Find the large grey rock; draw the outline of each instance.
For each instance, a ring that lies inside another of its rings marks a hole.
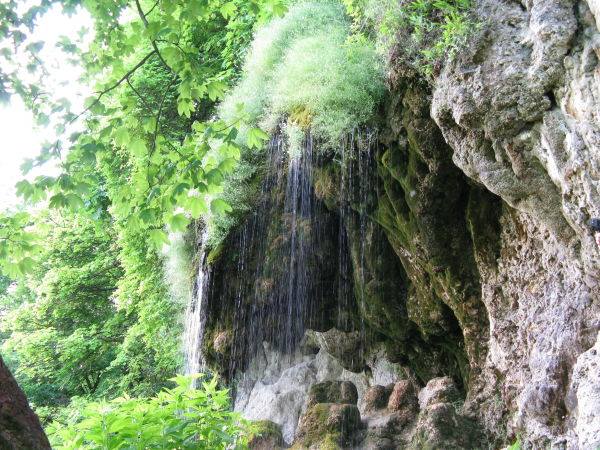
[[[288,355],[283,355],[265,343],[262,353],[255,356],[247,370],[238,375],[234,409],[242,413],[249,420],[269,420],[279,425],[285,442],[289,444],[293,441],[300,417],[306,408],[311,387],[317,383],[330,382],[326,384],[340,387],[340,399],[357,402],[360,411],[364,411],[364,394],[370,386],[381,381],[395,382],[401,378],[403,371],[399,365],[389,362],[383,353],[376,350],[366,358],[370,368],[369,372],[353,373],[344,368],[340,362],[326,351],[321,349],[316,353]],[[341,386],[345,387],[342,397]]]

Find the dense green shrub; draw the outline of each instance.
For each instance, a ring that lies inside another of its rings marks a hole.
[[[273,131],[284,118],[305,130],[310,129],[313,135],[334,146],[345,133],[371,119],[384,92],[382,68],[373,46],[367,40],[349,40],[351,32],[351,22],[340,1],[298,1],[283,18],[276,19],[257,32],[245,64],[241,81],[221,105],[221,116],[230,119],[239,113],[238,105],[243,104],[251,119],[267,130]]]
[[[48,433],[54,448],[63,450],[72,449],[100,449],[104,450],[125,448],[130,449],[230,449],[243,448],[252,429],[237,413],[231,412],[228,391],[217,389],[217,379],[202,383],[201,389],[192,389],[190,377],[178,377],[172,380],[176,382],[176,387],[163,390],[153,398],[132,398],[124,396],[108,402],[94,402],[83,406],[83,410],[73,411],[74,422],[54,423],[48,427]]]

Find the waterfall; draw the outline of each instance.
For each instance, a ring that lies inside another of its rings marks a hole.
[[[371,179],[373,170],[372,133],[358,132],[350,134],[335,152],[322,151],[309,133],[302,142],[301,151],[290,154],[283,133],[275,133],[268,144],[254,207],[242,224],[230,234],[226,246],[229,250],[213,269],[210,277],[205,265],[204,244],[200,243],[200,261],[194,297],[188,309],[189,324],[186,328],[186,360],[202,369],[201,336],[204,331],[212,336],[228,336],[228,347],[213,351],[211,346],[205,346],[209,362],[223,368],[227,379],[245,369],[250,360],[264,351],[264,342],[282,354],[293,356],[306,330],[325,331],[335,327],[347,331],[365,330],[355,311],[365,306],[364,288],[370,278],[365,272],[369,212],[376,194]],[[338,182],[324,197],[323,191],[315,192],[315,181],[324,177]],[[336,172],[322,172],[337,165]],[[326,206],[326,198],[335,200]]]
[[[206,263],[206,249],[208,237],[208,228],[205,227],[200,237],[199,247],[198,270],[196,275],[194,288],[185,313],[185,320],[183,341],[184,357],[184,371],[185,375],[191,375],[199,373],[204,370],[205,366],[202,354],[202,340],[204,336],[204,330],[207,318],[207,308],[206,306],[210,273]]]

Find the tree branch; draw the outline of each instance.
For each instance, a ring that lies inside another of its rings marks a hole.
[[[154,50],[148,54],[123,76],[116,82],[107,88],[102,91],[96,93],[98,96],[91,105],[86,108],[79,114],[76,117],[69,121],[69,124],[74,122],[85,113],[98,104],[102,97],[106,94],[110,92],[119,86],[131,76],[138,69],[145,64],[148,59],[158,52]]]
[[[173,73],[175,72],[167,63],[162,56],[159,50],[157,45],[156,40],[151,40],[152,47],[158,56],[161,61],[167,69]],[[147,28],[149,24],[145,13],[144,13],[139,0],[135,0],[136,5],[138,13],[141,19],[144,24],[145,28]]]

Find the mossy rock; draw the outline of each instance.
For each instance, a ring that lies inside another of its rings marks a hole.
[[[252,422],[252,424],[254,431],[251,436],[248,445],[249,449],[254,450],[271,450],[281,448],[284,446],[284,442],[280,426],[272,421],[266,420]]]
[[[344,447],[352,444],[353,438],[356,433],[361,427],[361,420],[360,413],[356,405],[346,404],[324,403],[320,403],[310,406],[300,419],[295,441],[293,448],[305,448],[328,449]]]

